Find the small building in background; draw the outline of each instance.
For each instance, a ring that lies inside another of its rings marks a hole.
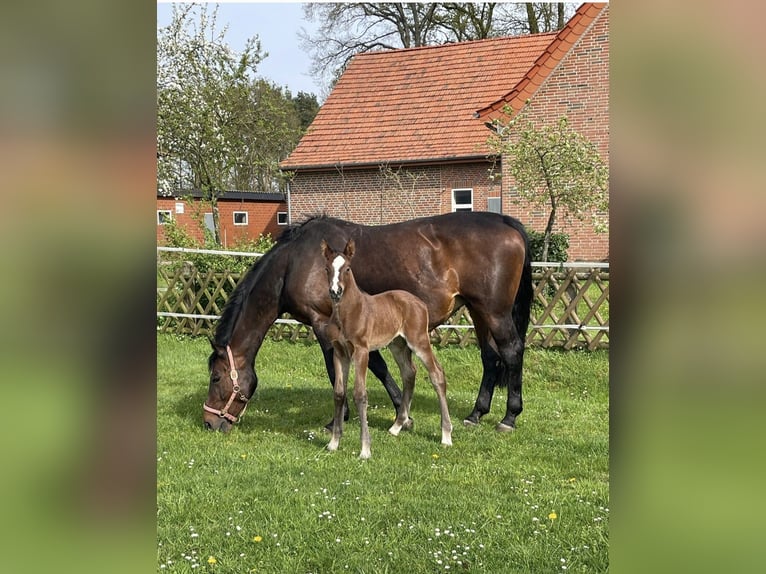
[[[257,240],[259,236],[270,234],[273,239],[277,238],[288,223],[287,203],[286,198],[282,193],[274,193],[227,191],[218,196],[217,203],[219,212],[220,236],[223,247],[229,247],[245,239]],[[205,229],[213,230],[213,214],[210,201],[205,199],[201,191],[193,190],[186,192],[181,192],[175,197],[157,195],[157,245],[165,245],[164,225],[171,219],[185,229],[190,236],[202,243]]]

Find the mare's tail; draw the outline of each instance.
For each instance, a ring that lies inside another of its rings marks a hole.
[[[516,294],[512,311],[513,322],[520,337],[523,351],[530,319],[531,306],[533,295],[532,270],[528,236],[524,227],[518,220],[508,216],[504,216],[504,220],[506,224],[512,227],[520,233],[524,239],[525,251],[524,261],[520,283]]]

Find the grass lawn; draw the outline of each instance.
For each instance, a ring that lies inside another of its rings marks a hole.
[[[439,405],[421,364],[412,408],[415,428],[394,438],[386,433],[395,413],[381,385],[370,373],[368,383],[372,460],[359,461],[359,426],[354,407],[337,453],[324,450],[330,435],[321,431],[332,415],[332,393],[317,344],[266,341],[255,363],[260,385],[243,421],[228,436],[203,430],[200,410],[207,393],[208,340],[158,334],[158,435],[157,472],[158,572],[276,573],[386,573],[483,572],[491,573],[608,572],[609,476],[608,433],[608,352],[528,350],[525,359],[524,410],[515,433],[501,435],[493,430],[505,411],[505,389],[498,389],[491,411],[475,429],[460,424],[473,405],[482,371],[476,347],[435,349],[447,376],[449,408],[454,427],[452,448],[440,446]]]

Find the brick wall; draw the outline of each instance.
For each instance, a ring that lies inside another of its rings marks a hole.
[[[543,84],[525,109],[525,113],[536,125],[553,124],[562,116],[567,115],[569,126],[586,137],[596,145],[603,160],[609,163],[609,51],[608,6]],[[609,255],[609,233],[596,234],[593,230],[588,216],[583,223],[573,217],[567,224],[562,213],[557,218],[555,231],[568,233],[570,237],[569,259],[596,261],[607,259]],[[532,229],[543,231],[547,223],[548,213],[523,204],[514,204],[514,210],[522,221]],[[502,179],[509,201],[514,194],[512,178],[505,173]]]
[[[277,237],[285,227],[277,224],[277,212],[287,212],[287,202],[254,201],[218,199],[221,239],[224,247],[232,246],[244,238],[256,239],[262,234],[270,233],[273,239]],[[171,210],[173,218],[189,232],[197,241],[202,241],[203,235],[202,221],[204,217],[203,212],[212,212],[209,202],[191,201],[182,199],[166,198],[157,198],[157,210]],[[248,225],[234,225],[233,213],[243,211],[248,213]],[[157,240],[158,246],[164,244],[163,226],[157,224]],[[184,213],[176,213],[176,204],[182,204]]]
[[[291,186],[291,221],[300,222],[308,216],[324,212],[329,215],[369,225],[378,225],[398,222],[417,217],[452,212],[452,190],[456,188],[473,188],[473,210],[487,210],[487,197],[500,197],[500,186],[489,179],[490,162],[479,161],[470,163],[413,167],[386,170],[377,168],[316,172],[297,172]]]

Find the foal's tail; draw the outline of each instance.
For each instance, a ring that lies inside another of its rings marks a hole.
[[[517,331],[521,339],[522,351],[523,351],[530,319],[531,306],[533,295],[532,270],[528,236],[524,227],[519,221],[509,216],[504,216],[505,223],[513,228],[520,233],[523,238],[525,247],[525,254],[524,261],[520,283],[516,294],[512,311],[512,318]]]

